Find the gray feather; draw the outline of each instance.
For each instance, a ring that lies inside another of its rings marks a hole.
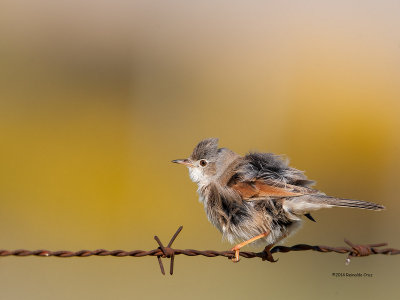
[[[302,171],[293,168],[288,165],[288,160],[283,160],[282,157],[271,153],[259,153],[255,152],[249,154],[245,156],[245,163],[241,171],[242,175],[246,180],[250,180],[254,178],[268,180],[273,180],[281,183],[307,187],[314,184],[314,181],[308,180]]]
[[[288,198],[284,200],[284,207],[287,212],[294,215],[298,216],[303,215],[322,208],[337,207],[345,207],[365,209],[372,210],[382,210],[386,208],[381,205],[375,203],[359,200],[346,199],[327,196],[323,194],[314,194],[312,195],[305,195],[296,197]]]
[[[191,156],[191,159],[195,161],[197,160],[204,159],[208,159],[216,157],[216,156],[218,152],[218,138],[207,138],[209,139],[205,139],[198,143],[196,147],[195,147]]]
[[[330,205],[338,207],[350,207],[363,209],[376,210],[381,210],[385,209],[385,207],[376,203],[359,200],[348,199],[342,198],[338,198],[327,196],[320,196],[316,198],[323,198],[321,199]]]

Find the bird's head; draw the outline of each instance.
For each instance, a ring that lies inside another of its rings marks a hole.
[[[237,155],[227,148],[218,148],[218,138],[209,138],[203,140],[197,144],[189,158],[174,160],[171,162],[185,165],[188,167],[191,180],[201,186],[206,185],[221,174],[230,163],[232,159],[237,157]]]

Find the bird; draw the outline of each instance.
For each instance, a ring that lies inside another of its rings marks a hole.
[[[333,197],[313,188],[315,181],[310,180],[305,176],[304,172],[289,166],[288,160],[279,155],[271,153],[250,152],[242,156],[226,148],[218,148],[218,138],[207,138],[198,143],[189,157],[185,159],[176,159],[171,162],[188,166],[190,179],[198,185],[199,201],[203,204],[208,219],[222,234],[223,238],[236,245],[230,250],[234,252],[232,262],[238,262],[241,248],[251,243],[254,245],[261,244],[267,245],[264,250],[267,254],[266,260],[274,261],[270,251],[275,244],[279,243],[297,230],[301,225],[304,217],[314,221],[311,213],[322,208],[341,207],[347,207],[374,210],[384,210],[384,206],[371,202]]]

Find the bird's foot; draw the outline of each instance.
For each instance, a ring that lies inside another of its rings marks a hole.
[[[235,252],[235,256],[232,259],[233,262],[237,262],[239,261],[239,257],[240,249],[245,246],[261,238],[267,237],[270,232],[269,229],[268,231],[254,237],[250,239],[238,244],[230,250]]]
[[[240,259],[239,258],[240,249],[241,247],[236,246],[234,247],[229,251],[234,251],[235,253],[234,257],[231,258],[232,261],[236,263],[239,262]]]
[[[270,262],[276,262],[279,260],[275,260],[273,257],[271,252],[270,251],[273,247],[275,245],[270,245],[266,246],[263,252],[264,256],[263,256],[262,260],[266,260]]]

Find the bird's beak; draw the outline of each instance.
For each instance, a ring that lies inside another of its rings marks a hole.
[[[193,166],[193,164],[187,159],[178,159],[176,160],[172,160],[172,163],[182,164],[188,166]]]

